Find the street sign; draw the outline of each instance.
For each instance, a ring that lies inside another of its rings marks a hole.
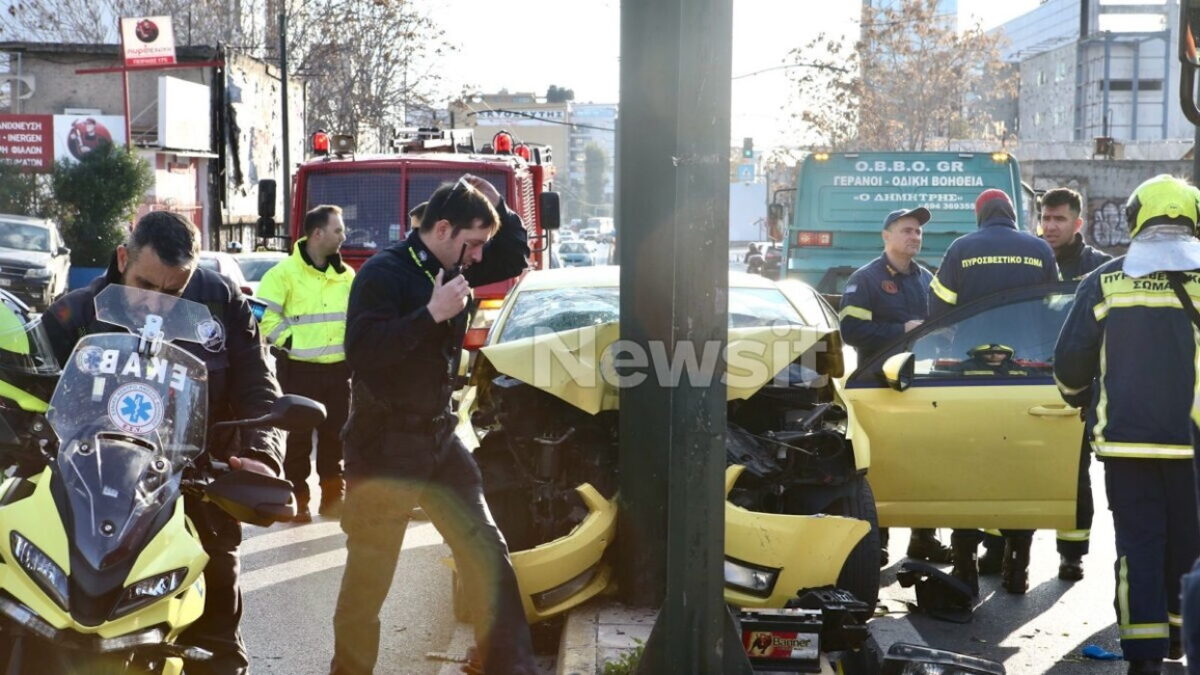
[[[138,67],[172,65],[176,63],[174,35],[170,16],[155,16],[151,17],[120,18],[123,52],[125,67]]]
[[[755,166],[752,164],[744,163],[738,166],[737,177],[739,182],[753,182],[755,177]]]

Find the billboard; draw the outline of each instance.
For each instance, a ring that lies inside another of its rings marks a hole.
[[[78,161],[91,152],[105,146],[126,144],[124,118],[119,115],[54,115],[54,138],[53,143],[55,160]]]
[[[53,167],[53,117],[49,115],[16,115],[6,114],[0,116],[0,162],[18,165],[29,171],[39,173],[49,173]]]
[[[147,17],[122,18],[120,22],[125,63],[125,67],[138,67],[171,65],[176,63],[174,37],[170,15]]]
[[[211,110],[211,95],[209,86],[161,75],[158,79],[158,114],[159,146],[172,149],[209,151],[212,147],[210,114]]]

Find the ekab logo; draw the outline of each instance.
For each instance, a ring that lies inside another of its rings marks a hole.
[[[155,430],[161,425],[164,415],[163,402],[158,393],[150,386],[139,383],[129,383],[118,388],[108,400],[108,416],[115,427],[128,433],[143,435]]]

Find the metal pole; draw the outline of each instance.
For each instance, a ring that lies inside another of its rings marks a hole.
[[[123,92],[124,116],[124,123],[127,148],[133,148],[133,142],[131,132],[129,87],[128,72],[125,66],[125,51],[124,36],[121,28],[121,19],[117,18],[117,30],[120,37],[120,43],[121,47],[119,57],[121,64],[121,72]]]
[[[638,673],[749,673],[749,665],[723,599],[724,497],[726,410],[723,360],[717,360],[715,372],[673,381],[654,361],[671,361],[692,349],[699,360],[708,349],[722,353],[727,340],[727,248],[728,226],[732,0],[623,0],[621,4],[621,118],[617,131],[621,280],[621,344],[651,356],[643,365],[617,368],[631,380],[621,390],[619,583],[627,603],[662,607],[638,669]],[[622,352],[617,363],[633,363]]]
[[[285,10],[279,13],[279,39],[281,79],[282,147],[283,178],[282,183],[283,190],[282,219],[284,238],[290,238],[291,178],[289,127],[290,122],[289,111],[287,52],[287,19]]]

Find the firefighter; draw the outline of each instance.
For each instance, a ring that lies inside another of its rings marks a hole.
[[[1081,233],[1082,224],[1082,195],[1068,188],[1056,188],[1046,192],[1041,198],[1040,233],[1053,249],[1060,274],[1064,280],[1080,280],[1097,267],[1110,260],[1111,256],[1086,244]],[[1091,444],[1086,432],[1081,440],[1080,463],[1077,490],[1077,513],[1075,529],[1057,531],[1057,549],[1060,556],[1059,579],[1074,582],[1083,579],[1082,557],[1089,552],[1090,529],[1094,513],[1090,476]]]
[[[975,203],[978,230],[962,236],[952,242],[930,287],[929,316],[934,318],[974,300],[1003,290],[1059,280],[1053,250],[1046,242],[1017,228],[1014,204],[1006,193],[996,188],[981,192]],[[1023,594],[1027,589],[1027,572],[1032,532],[1012,532],[1006,538],[1001,564],[1006,591]],[[959,529],[952,533],[953,574],[977,590],[981,564],[976,558],[977,549],[984,536],[980,531]],[[983,573],[996,572],[998,540],[992,539],[982,567]]]
[[[349,369],[346,363],[344,344],[346,313],[354,271],[341,260],[339,250],[345,239],[345,227],[339,206],[321,205],[306,213],[303,224],[305,237],[296,242],[291,255],[267,271],[262,279],[257,296],[266,306],[260,326],[267,340],[277,351],[276,365],[284,392],[314,399],[326,405],[327,418],[316,430],[317,445],[316,462],[321,491],[319,514],[333,518],[339,515],[344,493],[341,429],[346,420],[349,406]],[[311,471],[312,439],[311,434],[293,433],[288,436],[284,470],[297,499],[297,522],[311,522],[310,495],[307,481]]]
[[[519,588],[504,538],[488,513],[478,465],[454,432],[457,420],[451,411],[453,355],[461,351],[463,335],[458,320],[467,307],[470,288],[515,277],[527,267],[527,233],[519,216],[510,210],[495,187],[479,177],[465,176],[455,184],[442,186],[430,198],[420,229],[368,260],[353,284],[347,317],[346,352],[352,371],[353,396],[350,417],[345,428],[348,490],[341,526],[346,533],[347,560],[334,616],[335,645],[331,673],[340,674],[371,673],[378,657],[379,611],[389,591],[412,507],[420,503],[450,547],[466,594],[472,603],[479,663],[470,665],[485,672],[527,675],[538,673]]]
[[[874,356],[892,340],[920,325],[928,313],[928,288],[933,275],[914,260],[921,250],[923,227],[932,217],[925,207],[892,211],[884,220],[882,232],[884,251],[880,257],[854,272],[849,279],[841,301],[840,320],[842,335],[847,343],[856,348],[862,361]],[[940,563],[950,562],[950,550],[937,540],[935,529],[913,529],[907,551],[908,557]],[[887,565],[887,529],[881,531],[881,565]]]
[[[114,253],[105,275],[57,300],[42,316],[55,356],[64,363],[82,335],[113,329],[96,318],[95,297],[111,283],[177,296],[205,305],[213,316],[195,327],[205,340],[202,345],[183,343],[182,347],[204,362],[208,371],[208,422],[265,417],[281,392],[265,358],[258,326],[246,299],[228,277],[198,267],[200,232],[186,217],[170,211],[153,211],[141,217]],[[179,642],[213,651],[212,660],[188,662],[188,673],[232,675],[248,673],[248,656],[238,630],[243,606],[240,588],[238,549],[242,535],[240,524],[217,505],[191,494],[184,494],[184,511],[194,526],[209,560],[203,571],[206,584],[203,615],[180,635]],[[282,434],[271,428],[250,428],[214,434],[206,443],[209,453],[233,467],[273,476],[282,468]]]
[[[987,343],[975,347],[968,351],[968,359],[959,364],[959,373],[968,376],[1022,376],[1029,375],[1027,371],[1019,367],[1014,361],[1015,352],[1013,348],[1006,345],[995,343]]]
[[[1126,212],[1132,241],[1127,255],[1100,266],[1082,281],[1055,350],[1054,375],[1066,402],[1086,409],[1093,449],[1104,466],[1106,490],[1116,532],[1116,607],[1122,647],[1131,673],[1160,673],[1164,657],[1180,658],[1181,578],[1200,552],[1200,536],[1192,462],[1196,440],[1194,398],[1200,384],[1196,365],[1200,350],[1195,330],[1200,323],[1194,304],[1200,301],[1200,242],[1195,239],[1198,209],[1197,191],[1182,179],[1161,175],[1142,183],[1127,201]]]

